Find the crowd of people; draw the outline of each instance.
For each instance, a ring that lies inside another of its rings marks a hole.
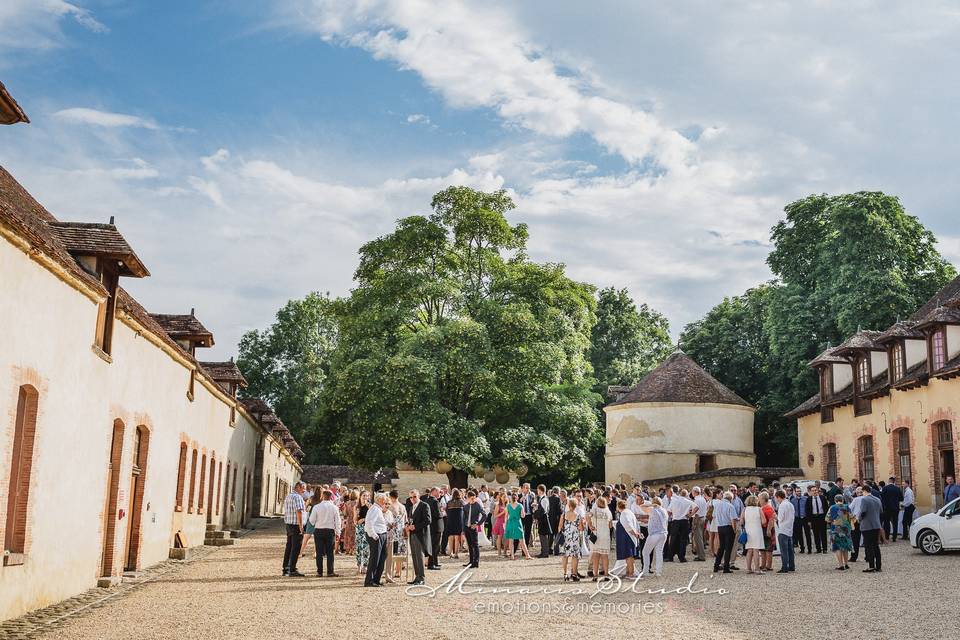
[[[306,554],[311,538],[315,543],[317,576],[340,577],[334,570],[336,556],[346,557],[365,586],[376,587],[391,583],[424,584],[427,571],[440,569],[440,557],[457,560],[465,553],[464,567],[479,568],[481,548],[491,548],[503,559],[530,559],[535,543],[539,548],[538,558],[560,557],[563,581],[604,581],[615,575],[628,579],[662,575],[664,562],[687,563],[688,548],[693,561],[705,562],[712,557],[714,574],[739,572],[738,558],[743,557],[747,574],[774,572],[774,551],[780,551],[780,574],[796,571],[796,555],[834,553],[838,571],[848,570],[863,549],[868,572],[882,572],[881,544],[907,537],[916,507],[910,482],[845,482],[839,477],[835,482],[810,484],[805,490],[796,484],[781,483],[698,487],[601,485],[567,489],[543,486],[454,488],[438,487],[410,491],[402,500],[397,491],[381,493],[334,484],[310,487],[298,482],[283,504],[287,536],[282,575],[300,578],[298,560]],[[960,491],[950,478],[945,493]]]

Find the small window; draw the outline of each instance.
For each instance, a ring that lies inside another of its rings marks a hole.
[[[236,409],[235,405],[231,405],[230,410],[230,417],[229,422],[230,426],[235,426],[236,422]]]
[[[821,423],[828,423],[833,422],[834,418],[834,412],[833,407],[823,406],[821,408]]]
[[[861,480],[871,480],[875,479],[874,452],[873,437],[869,435],[865,435],[858,439],[858,447],[860,462],[860,467],[859,472]]]
[[[870,372],[870,361],[868,357],[860,357],[857,361],[857,389],[859,392],[863,392],[869,387],[871,379]]]
[[[902,342],[896,342],[893,347],[891,353],[891,382],[896,382],[900,380],[904,377],[905,369],[905,350]]]
[[[8,488],[6,517],[4,532],[4,566],[23,564],[26,546],[29,511],[29,495],[38,407],[38,392],[30,385],[24,385],[19,388],[16,418],[14,429],[10,472]]]
[[[833,395],[834,390],[833,385],[833,370],[832,365],[827,365],[822,368],[821,377],[821,398],[826,399]]]
[[[937,371],[941,369],[945,366],[947,358],[946,333],[942,326],[935,330],[931,337],[931,359],[933,371]]]
[[[119,269],[116,262],[103,259],[97,261],[97,271],[96,276],[107,291],[107,298],[99,305],[95,337],[95,346],[108,356],[112,351],[112,337],[116,303],[116,299],[119,276]]]
[[[183,498],[184,494],[187,456],[187,443],[181,443],[178,468],[176,490],[176,496],[175,511],[183,511]]]
[[[896,463],[896,475],[902,482],[912,482],[912,470],[909,431],[907,428],[901,428],[894,432],[894,441],[897,448]]]
[[[195,377],[196,377],[195,370],[191,369],[190,374],[187,393],[187,396],[190,401],[194,401]]]
[[[835,479],[838,475],[837,448],[835,443],[829,443],[823,446],[823,456],[825,467],[824,474],[825,472],[826,478],[824,479]]]

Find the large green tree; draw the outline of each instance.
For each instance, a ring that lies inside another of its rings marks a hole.
[[[269,403],[297,440],[304,444],[309,463],[332,462],[326,448],[305,445],[311,440],[310,433],[317,429],[315,415],[320,407],[321,393],[325,385],[338,335],[332,300],[326,295],[311,293],[302,299],[290,301],[277,312],[275,321],[268,329],[248,331],[241,338],[237,364],[250,386],[240,391],[244,397],[260,397]]]
[[[567,278],[562,265],[533,263],[526,256],[527,227],[508,223],[506,214],[514,205],[505,192],[483,193],[464,187],[451,187],[432,198],[433,215],[402,218],[393,232],[363,245],[351,296],[335,304],[342,332],[324,398],[323,421],[339,424],[340,434],[332,446],[348,463],[371,468],[403,462],[426,468],[443,459],[451,464],[450,482],[462,486],[475,465],[515,469],[524,464],[532,473],[561,467],[572,474],[588,463],[590,451],[600,444],[588,351],[591,328],[595,320],[593,288]]]
[[[796,464],[796,422],[782,418],[783,414],[816,392],[816,381],[806,363],[828,345],[836,345],[860,329],[884,329],[898,319],[910,315],[956,274],[952,266],[937,253],[935,237],[913,216],[906,213],[898,199],[875,191],[832,196],[815,194],[785,206],[785,218],[772,229],[773,250],[767,260],[778,280],[721,303],[701,320],[686,327],[682,338],[683,348],[720,380],[759,407],[755,431],[758,456],[761,464]]]
[[[599,290],[597,297],[597,320],[591,332],[590,360],[594,370],[598,393],[604,394],[608,385],[633,385],[668,356],[673,349],[669,333],[669,323],[665,316],[644,303],[638,308],[626,290],[610,287]]]

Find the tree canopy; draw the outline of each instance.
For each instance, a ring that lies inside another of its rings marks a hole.
[[[601,443],[588,353],[596,309],[591,286],[568,279],[561,264],[537,264],[526,257],[527,226],[509,224],[505,215],[515,205],[504,191],[483,193],[464,187],[451,187],[433,197],[433,214],[399,219],[394,231],[362,246],[352,294],[334,305],[341,333],[325,395],[323,420],[341,425],[334,451],[350,464],[372,468],[404,462],[423,468],[445,459],[455,468],[450,480],[462,484],[475,465],[515,469],[523,465],[534,472],[559,467],[574,472],[588,463],[591,451]]]
[[[673,348],[669,334],[669,323],[664,316],[646,304],[636,305],[626,290],[610,287],[599,290],[597,297],[597,320],[591,332],[590,359],[597,382],[597,393],[604,394],[608,385],[633,385],[670,355]]]
[[[311,293],[302,299],[290,301],[277,312],[275,321],[268,329],[247,331],[241,338],[237,365],[250,386],[241,390],[241,396],[262,398],[270,405],[298,441],[305,443],[319,407],[329,370],[332,354],[337,344],[337,325],[332,310],[333,301],[327,296],[316,293]],[[322,451],[310,446],[308,452],[308,462],[329,462],[322,456]]]
[[[939,255],[933,234],[914,217],[905,212],[898,198],[877,192],[861,192],[836,196],[812,195],[785,206],[785,218],[771,230],[774,247],[767,260],[778,280],[718,304],[701,320],[687,326],[681,339],[684,349],[719,380],[759,407],[755,432],[760,463],[777,464],[796,462],[796,423],[781,416],[816,392],[816,381],[806,363],[829,345],[837,345],[859,329],[885,329],[899,318],[909,316],[956,274],[952,266]]]

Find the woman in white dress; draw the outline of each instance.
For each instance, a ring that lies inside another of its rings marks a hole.
[[[611,540],[610,533],[613,526],[613,519],[605,498],[601,496],[596,501],[589,515],[589,524],[590,530],[596,537],[596,541],[592,543],[591,566],[593,574],[593,581],[597,581],[601,575],[605,581],[609,575],[609,559],[611,548]]]
[[[765,547],[763,533],[765,524],[763,515],[756,496],[748,496],[745,508],[741,518],[742,525],[747,534],[746,551],[747,573],[764,573],[760,567],[760,553]]]
[[[713,515],[713,512],[719,509],[720,500],[719,491],[715,489],[710,489],[710,499],[708,502],[708,510],[707,517],[708,519],[707,528],[709,539],[709,546],[711,551],[711,555],[716,556],[719,546],[719,531],[716,519]]]

